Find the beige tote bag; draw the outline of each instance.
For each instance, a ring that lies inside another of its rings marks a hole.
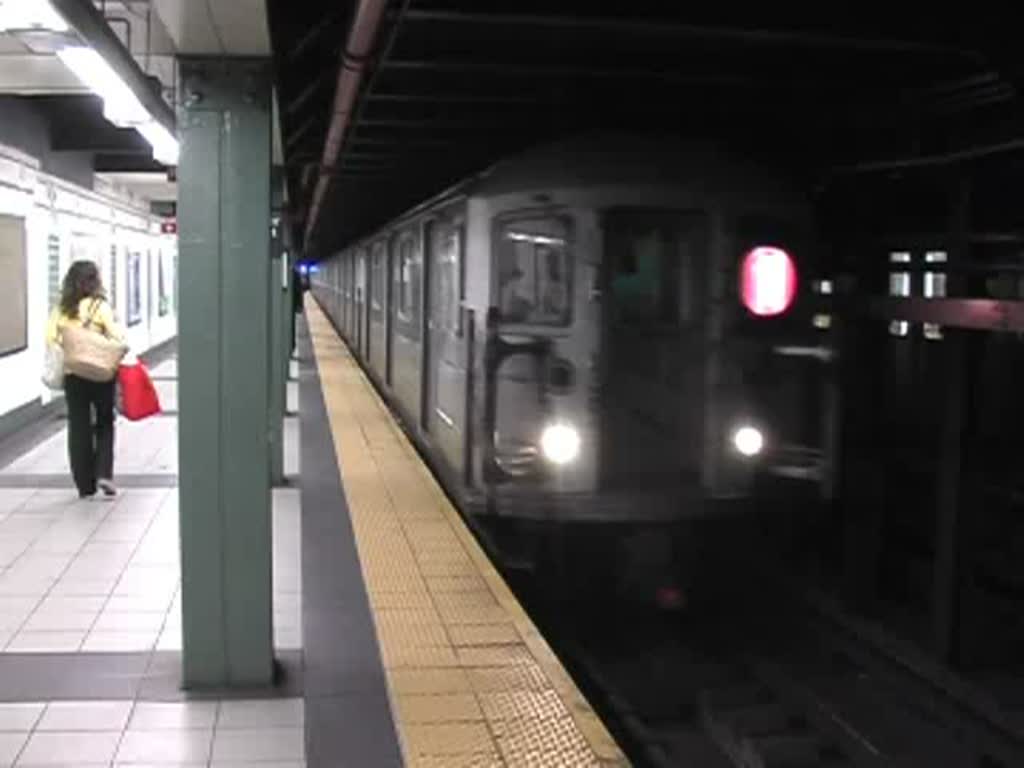
[[[65,372],[91,381],[108,382],[114,379],[121,361],[127,352],[127,346],[121,342],[110,338],[91,327],[99,303],[97,299],[93,304],[89,315],[81,326],[68,324],[61,331],[61,343],[64,353],[64,364]]]

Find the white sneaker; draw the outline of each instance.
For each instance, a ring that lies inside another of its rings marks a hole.
[[[118,496],[118,489],[110,479],[97,479],[97,485],[98,487],[106,497],[112,498]]]

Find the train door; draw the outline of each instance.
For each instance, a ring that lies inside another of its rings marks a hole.
[[[375,278],[372,253],[364,251],[361,256],[361,262],[363,267],[365,296],[363,317],[364,323],[364,353],[367,363],[372,367],[371,351],[373,347],[373,328],[372,323],[373,315],[374,293],[376,289],[374,285]]]
[[[364,300],[362,312],[363,334],[363,354],[367,364],[372,366],[371,358],[372,336],[372,294],[373,288],[372,283],[373,279],[371,254],[369,250],[364,250],[361,255],[361,259],[363,275],[363,282]]]
[[[706,291],[708,234],[707,217],[703,212],[627,209],[610,210],[604,218],[604,355],[602,400],[602,480],[607,486],[670,490],[683,482],[699,482],[704,442],[704,308]]]
[[[357,315],[356,310],[355,271],[356,256],[354,252],[350,252],[346,258],[345,270],[346,290],[346,310],[345,315],[349,342],[352,346],[353,352],[358,348],[355,345],[357,338],[356,319]]]
[[[364,250],[356,253],[356,299],[355,304],[357,336],[357,349],[360,355],[365,358],[366,352],[366,266],[366,256]]]
[[[428,245],[427,292],[428,312],[424,354],[425,358],[424,429],[435,434],[454,428],[457,419],[456,404],[445,390],[454,384],[449,375],[458,364],[456,339],[460,307],[459,284],[459,267],[461,244],[461,229],[448,222],[441,221],[433,224],[428,231]]]
[[[339,267],[340,277],[342,289],[341,294],[342,311],[341,312],[341,322],[345,337],[347,343],[351,344],[352,334],[350,319],[351,295],[350,264],[351,258],[349,252],[342,255]]]
[[[434,420],[432,413],[436,394],[433,390],[435,381],[434,372],[438,364],[433,354],[435,336],[434,319],[434,307],[440,303],[435,301],[433,286],[435,261],[439,249],[435,240],[439,226],[436,220],[428,220],[423,224],[424,278],[421,328],[425,329],[422,338],[421,372],[420,393],[421,397],[420,408],[420,427],[430,433]]]
[[[383,278],[385,302],[384,311],[385,335],[385,381],[388,387],[393,387],[394,325],[394,297],[393,278],[395,242],[393,238],[386,243],[384,257],[385,261]]]

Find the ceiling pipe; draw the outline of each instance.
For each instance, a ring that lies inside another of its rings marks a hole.
[[[378,29],[383,18],[387,0],[359,0],[339,67],[330,123],[325,140],[319,172],[305,228],[305,242],[309,242],[310,235],[316,222],[320,207],[330,181],[330,174],[339,154],[350,120],[366,67],[367,58],[376,39]]]
[[[831,172],[836,175],[894,171],[953,164],[1004,153],[1020,151],[1024,150],[1024,139],[1013,139],[1000,143],[975,147],[939,154],[900,159],[879,161],[834,167]]]
[[[176,122],[173,108],[163,99],[159,88],[154,88],[152,82],[109,26],[102,13],[89,0],[50,0],[51,4],[78,34],[119,76],[153,118],[168,130],[172,136],[176,135]]]

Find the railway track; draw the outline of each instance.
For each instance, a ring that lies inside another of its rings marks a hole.
[[[1011,719],[1002,719],[931,671],[918,669],[834,616],[800,599],[761,596],[699,615],[669,614],[609,606],[600,611],[570,612],[545,604],[544,591],[527,583],[523,596],[545,632],[637,766],[720,768],[1016,768],[1024,765],[1024,736]]]

